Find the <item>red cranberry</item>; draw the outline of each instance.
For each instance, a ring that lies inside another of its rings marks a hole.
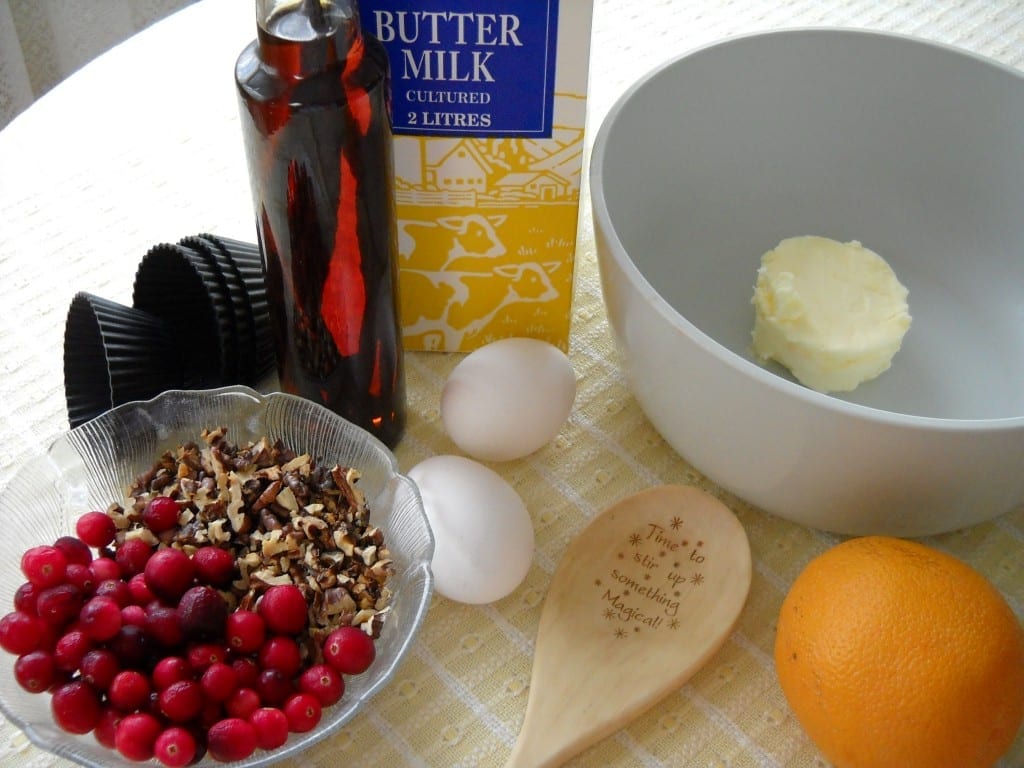
[[[289,721],[282,709],[270,707],[262,707],[251,713],[248,720],[255,727],[257,735],[257,745],[261,748],[267,750],[275,749],[283,745],[287,740],[289,733]]]
[[[117,725],[124,716],[124,714],[112,708],[106,707],[102,711],[98,722],[93,732],[94,737],[103,746],[109,749],[116,749],[116,744],[115,738]]]
[[[231,717],[220,721],[211,726],[207,734],[207,744],[210,755],[217,760],[225,762],[241,760],[248,757],[255,751],[257,743],[256,729],[247,720],[235,717]]]
[[[242,654],[255,653],[261,648],[265,640],[266,628],[265,622],[259,614],[251,611],[243,610],[238,610],[231,613],[226,620],[226,629],[227,641],[232,651]]]
[[[145,629],[131,624],[123,624],[117,635],[110,642],[110,647],[118,656],[124,668],[144,668],[150,661],[149,657],[152,643]]]
[[[159,692],[159,707],[161,712],[171,721],[179,724],[186,723],[198,716],[204,706],[203,690],[200,684],[193,680],[182,680],[172,684]]]
[[[99,694],[85,682],[79,680],[67,683],[57,688],[51,697],[51,711],[58,726],[69,733],[82,734],[92,731],[99,722],[101,714],[101,704]]]
[[[90,595],[93,593],[97,583],[91,569],[86,565],[79,563],[70,563],[67,567],[65,578],[67,583],[71,584],[79,589],[83,595]]]
[[[92,571],[97,584],[101,583],[108,580],[120,580],[122,575],[120,566],[114,559],[107,557],[99,557],[92,561],[89,565],[90,570]]]
[[[238,687],[257,688],[260,669],[253,659],[245,658],[236,658],[230,663],[233,669],[236,673],[238,681]]]
[[[153,684],[157,691],[162,691],[173,683],[192,678],[193,670],[187,661],[179,656],[167,656],[157,662],[152,671],[152,678]]]
[[[123,717],[116,727],[115,734],[115,741],[116,749],[125,757],[131,760],[140,761],[148,760],[154,756],[155,742],[163,729],[159,719],[148,713],[135,713]]]
[[[19,586],[14,595],[14,608],[18,611],[34,616],[37,616],[36,606],[36,602],[38,595],[42,590],[40,587],[30,582],[25,582]]]
[[[145,628],[147,617],[145,609],[141,606],[132,604],[121,608],[122,622],[123,625],[133,625]]]
[[[70,584],[64,583],[43,590],[38,596],[36,605],[38,617],[55,627],[63,626],[76,617],[81,609],[83,601],[82,593],[78,588]]]
[[[275,668],[279,670],[289,677],[296,676],[302,665],[301,651],[296,641],[290,637],[275,636],[268,639],[260,649],[258,655],[258,662],[263,669]]]
[[[103,642],[113,639],[121,629],[122,623],[121,609],[116,601],[110,597],[98,596],[91,599],[83,606],[79,615],[80,624],[89,637],[98,642]]]
[[[299,690],[316,696],[323,707],[330,706],[336,703],[342,698],[345,689],[344,680],[341,674],[328,664],[318,664],[308,668],[299,676],[298,683]]]
[[[129,579],[127,586],[131,601],[139,605],[147,605],[158,598],[149,587],[146,580],[145,572],[136,574]]]
[[[88,566],[92,560],[93,556],[89,546],[80,539],[72,536],[62,536],[55,541],[53,546],[64,554],[67,564],[77,564]]]
[[[320,721],[322,713],[322,707],[318,698],[312,694],[299,692],[289,697],[284,704],[283,710],[288,720],[290,731],[298,733],[304,733],[313,729]]]
[[[202,582],[211,586],[222,588],[227,587],[236,575],[235,557],[228,551],[214,546],[207,546],[199,549],[193,554],[192,558],[195,565],[197,578]]]
[[[152,547],[141,538],[126,539],[118,549],[114,557],[120,567],[122,575],[127,578],[143,572],[148,561],[152,554]]]
[[[149,501],[142,510],[142,523],[156,534],[170,529],[177,524],[179,512],[179,506],[177,502],[169,497],[159,496]]]
[[[187,638],[198,640],[213,639],[223,634],[228,613],[228,607],[221,594],[210,586],[194,586],[183,594],[177,608],[178,619]]]
[[[40,693],[49,689],[57,678],[57,669],[52,655],[43,651],[34,651],[18,657],[14,665],[14,675],[20,686],[31,693]]]
[[[261,703],[259,694],[253,688],[237,688],[227,700],[224,704],[225,711],[232,717],[239,718],[248,718],[254,711],[260,707]]]
[[[260,673],[257,688],[261,701],[272,706],[277,706],[283,703],[294,691],[294,685],[290,677],[276,669],[265,669]]]
[[[132,597],[128,584],[119,578],[106,579],[98,583],[94,592],[94,596],[111,598],[122,608],[132,603]]]
[[[165,648],[174,648],[184,641],[184,633],[178,618],[176,609],[154,601],[146,607],[146,620],[145,627],[150,636],[160,645]]]
[[[38,624],[39,632],[37,640],[37,650],[44,650],[52,653],[55,649],[58,638],[59,639],[61,630],[39,619]]]
[[[92,511],[84,514],[76,521],[76,535],[87,545],[98,549],[107,546],[113,542],[116,534],[116,527],[112,518],[103,511]]]
[[[30,548],[24,552],[21,558],[21,570],[29,581],[45,589],[62,583],[64,579],[68,562],[65,554],[55,547],[43,545]]]
[[[344,626],[336,629],[329,634],[323,646],[324,659],[341,674],[355,675],[360,674],[368,668],[375,658],[375,646],[372,638],[356,626]]]
[[[165,548],[154,553],[146,563],[144,573],[146,584],[155,595],[169,602],[176,602],[191,585],[195,574],[195,567],[191,559],[183,551],[173,548]]]
[[[178,726],[173,726],[164,730],[157,738],[154,744],[154,752],[156,757],[162,764],[171,768],[179,768],[189,765],[195,758],[198,746],[196,740],[188,729]]]
[[[306,626],[307,622],[308,606],[301,590],[296,585],[276,585],[269,588],[262,596],[257,605],[258,612],[262,617],[270,631],[278,634],[291,635],[300,633]]]
[[[82,679],[90,684],[99,691],[104,691],[108,689],[114,678],[121,670],[117,657],[112,651],[105,649],[94,649],[87,652],[82,658],[80,665]]]
[[[0,646],[9,653],[16,655],[22,655],[40,648],[40,628],[43,622],[37,617],[21,611],[14,611],[0,618]]]
[[[223,662],[214,662],[202,674],[200,681],[203,691],[208,699],[218,702],[224,702],[238,686],[238,676],[233,667]]]
[[[225,647],[216,643],[196,643],[189,646],[187,650],[187,659],[190,665],[195,672],[203,672],[211,665],[219,662],[223,662],[227,659],[228,653]]]
[[[124,670],[115,675],[107,691],[107,696],[111,705],[122,712],[132,712],[144,706],[149,699],[151,688],[147,677],[137,670]]]
[[[56,644],[53,654],[55,663],[59,669],[69,672],[73,672],[79,668],[83,658],[93,647],[93,643],[87,634],[81,630],[71,630],[60,637]]]

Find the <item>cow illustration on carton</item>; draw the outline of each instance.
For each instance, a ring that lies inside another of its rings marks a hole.
[[[567,343],[580,181],[580,157],[584,130],[560,128],[550,140],[396,137],[400,169],[397,177],[398,235],[402,332],[407,350],[466,351],[510,335],[532,335],[564,348]]]
[[[541,304],[556,300],[560,296],[552,278],[563,264],[560,260],[511,262],[506,259],[508,252],[497,231],[507,217],[470,214],[463,216],[447,216],[434,221],[401,221],[399,227],[399,246],[403,265],[414,259],[418,268],[402,267],[401,314],[406,345],[418,349],[435,351],[463,349],[509,335],[508,317],[516,317],[522,305]]]

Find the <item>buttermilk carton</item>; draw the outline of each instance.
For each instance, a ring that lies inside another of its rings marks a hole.
[[[400,309],[404,346],[411,350],[467,351],[505,336],[530,336],[567,349],[581,183],[592,8],[592,0],[359,0],[362,28],[383,43],[390,59],[399,247]]]

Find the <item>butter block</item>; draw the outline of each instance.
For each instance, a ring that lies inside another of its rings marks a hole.
[[[887,370],[912,322],[907,302],[908,292],[884,258],[855,241],[844,243],[816,235],[788,238],[762,256],[752,301],[756,312],[752,337],[754,353],[763,361],[774,360],[784,366],[805,386],[821,392],[847,392]]]

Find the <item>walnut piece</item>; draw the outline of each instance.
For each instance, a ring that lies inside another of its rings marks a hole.
[[[221,427],[201,433],[203,445],[191,442],[163,454],[148,471],[136,478],[124,505],[113,505],[108,511],[118,528],[118,543],[139,536],[157,546],[178,548],[190,554],[200,547],[212,545],[227,549],[235,556],[236,577],[224,596],[239,607],[253,609],[264,591],[275,584],[294,584],[304,593],[309,607],[308,653],[319,659],[322,640],[335,628],[344,624],[357,625],[373,637],[378,637],[390,605],[391,593],[387,586],[395,567],[381,531],[371,524],[364,493],[356,486],[360,476],[356,467],[319,467],[308,454],[298,455],[280,442],[264,437],[255,442],[236,446],[227,439],[227,429]],[[162,494],[177,500],[181,508],[177,528],[161,534],[159,541],[142,523],[142,510],[151,499]]]

